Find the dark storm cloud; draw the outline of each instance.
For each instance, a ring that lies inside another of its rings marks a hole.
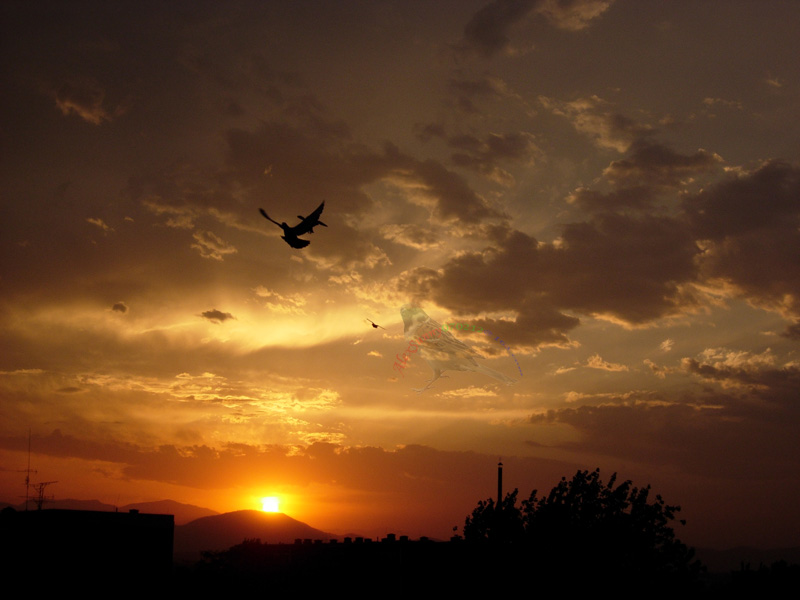
[[[123,302],[118,302],[114,304],[113,303],[111,310],[117,312],[123,313],[123,314],[127,313],[129,309],[127,305]]]
[[[217,323],[221,323],[227,320],[236,318],[230,313],[226,313],[215,309],[203,312],[200,316],[212,322]]]

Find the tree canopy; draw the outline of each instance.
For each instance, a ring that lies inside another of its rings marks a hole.
[[[701,568],[699,562],[692,560],[694,552],[678,540],[671,524],[681,507],[666,504],[660,495],[651,498],[651,487],[636,488],[629,479],[615,487],[616,473],[605,485],[600,478],[600,473],[598,468],[592,472],[579,470],[570,481],[564,478],[545,496],[538,497],[536,489],[517,507],[517,489],[505,496],[498,508],[493,500],[481,501],[465,522],[464,533],[465,540],[516,544],[535,554],[541,564],[560,569],[566,564],[607,574],[614,572],[652,577],[658,574],[673,576],[680,574],[693,578]]]

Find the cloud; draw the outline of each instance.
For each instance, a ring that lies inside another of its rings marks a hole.
[[[637,141],[645,138],[655,133],[654,129],[648,125],[639,123],[618,113],[611,111],[611,104],[598,96],[595,95],[567,102],[543,96],[539,96],[540,103],[554,114],[568,119],[576,130],[590,137],[598,147],[616,150],[621,153],[625,152]]]
[[[265,300],[264,306],[274,312],[285,314],[294,314],[305,315],[306,313],[303,307],[307,304],[307,298],[299,293],[284,295],[278,293],[263,286],[258,286],[252,291],[260,298]]]
[[[652,208],[655,197],[655,193],[653,189],[647,186],[624,187],[605,193],[583,187],[577,189],[566,198],[567,202],[575,205],[587,212],[615,212],[627,210],[646,210]]]
[[[683,180],[716,170],[724,160],[718,155],[701,149],[690,155],[682,155],[661,144],[648,141],[638,141],[632,145],[630,156],[626,158],[614,161],[602,172],[606,179],[616,184],[644,183],[648,185],[675,186]]]
[[[733,172],[727,178],[696,193],[683,196],[682,207],[687,216],[691,230],[703,247],[702,268],[705,277],[732,285],[738,295],[758,306],[779,312],[788,318],[797,318],[800,314],[800,265],[796,259],[800,254],[800,204],[797,200],[800,195],[800,168],[781,161],[769,161],[752,170]]]
[[[501,227],[492,229],[493,246],[482,252],[464,252],[445,263],[442,268],[417,279],[407,279],[415,296],[426,297],[456,312],[473,313],[476,306],[487,312],[500,311],[517,313],[517,323],[526,325],[514,329],[519,341],[540,344],[570,345],[566,333],[581,322],[570,313],[579,313],[636,325],[696,308],[699,299],[688,289],[697,277],[696,258],[700,251],[682,221],[665,217],[600,214],[589,221],[565,224],[557,243],[541,243],[524,233]]]
[[[598,316],[609,316],[628,323],[639,324],[684,310],[695,305],[696,300],[685,292],[683,284],[693,281],[696,276],[695,259],[698,249],[682,222],[665,217],[647,216],[636,217],[610,214],[602,214],[588,222],[567,224],[563,229],[560,248],[553,250],[547,257],[552,259],[548,269],[550,294],[558,306]]]
[[[146,209],[157,215],[169,215],[165,225],[170,228],[187,229],[193,229],[196,221],[199,216],[198,210],[189,206],[174,206],[162,203],[155,198],[150,197],[143,200],[142,202]]]
[[[610,363],[602,359],[599,354],[595,354],[587,360],[586,366],[590,368],[615,372],[628,371],[628,367],[626,365]]]
[[[541,0],[494,0],[474,14],[464,28],[463,38],[457,48],[462,52],[475,52],[486,58],[490,58],[497,53],[509,50],[509,32],[512,27],[530,13]]]
[[[499,53],[515,54],[516,50],[512,48],[510,39],[511,31],[530,14],[540,14],[551,24],[561,29],[576,31],[586,28],[590,22],[603,14],[614,0],[493,0],[474,14],[465,26],[462,41],[455,47],[461,54],[476,53],[488,59]]]
[[[786,330],[781,334],[782,336],[792,340],[800,340],[800,320],[788,326]]]
[[[116,464],[123,476],[138,481],[157,481],[197,489],[251,488],[268,479],[284,486],[332,485],[342,491],[356,491],[360,497],[366,493],[371,510],[375,510],[375,494],[385,494],[386,513],[395,515],[405,501],[431,506],[444,502],[448,506],[444,514],[436,513],[427,528],[444,518],[463,514],[465,498],[472,499],[481,487],[474,484],[476,472],[491,472],[497,461],[496,455],[485,455],[474,452],[443,451],[425,446],[411,444],[392,449],[371,446],[351,447],[336,443],[318,442],[299,445],[256,445],[230,442],[212,446],[201,444],[183,446],[168,444],[152,447],[117,441],[99,442],[80,438],[56,429],[46,436],[34,436],[33,443],[37,452],[47,456],[65,457]],[[510,457],[503,460],[509,470],[554,481],[577,467],[554,460]],[[27,438],[1,436],[0,447],[22,451],[27,447]]]
[[[195,244],[191,244],[191,248],[197,249],[202,257],[219,261],[222,261],[225,255],[237,253],[237,249],[220,238],[213,233],[208,231],[198,230],[192,235],[196,242]]]
[[[756,354],[746,351],[735,351],[722,348],[718,349],[707,349],[698,356],[699,360],[692,358],[683,358],[680,365],[684,371],[698,376],[707,381],[719,383],[724,389],[737,388],[748,388],[763,397],[770,397],[781,402],[791,402],[794,407],[793,397],[796,393],[796,386],[800,384],[800,370],[796,364],[788,363],[782,367],[776,367],[776,357],[769,348],[762,353]]]
[[[706,97],[703,101],[704,105],[710,108],[716,106],[722,106],[727,108],[739,110],[743,110],[743,106],[741,102],[719,98]]]
[[[236,318],[230,313],[226,313],[216,309],[212,309],[204,312],[199,315],[212,322],[217,323],[221,323],[227,320]]]
[[[667,374],[672,372],[672,369],[667,368],[656,364],[656,363],[649,359],[644,359],[643,362],[651,371],[654,375],[661,379],[665,379]]]
[[[514,181],[511,175],[499,168],[497,163],[504,160],[523,161],[529,161],[537,149],[533,141],[533,135],[523,132],[509,134],[490,134],[482,140],[472,134],[466,134],[452,137],[448,139],[448,145],[453,148],[459,150],[451,155],[451,159],[456,165],[468,168],[481,173],[503,185],[512,185]]]
[[[441,247],[443,242],[441,234],[427,227],[408,223],[406,224],[389,224],[381,226],[379,230],[380,234],[386,239],[419,250],[423,251]]]
[[[87,222],[96,226],[103,230],[106,233],[115,231],[114,229],[107,225],[102,219],[96,218],[87,218],[86,220]]]
[[[662,351],[667,352],[671,351],[674,345],[674,340],[667,338],[659,345],[659,347]]]
[[[124,314],[128,312],[129,308],[124,302],[118,302],[113,304],[111,310],[117,312]]]
[[[605,396],[603,405],[562,408],[531,417],[531,422],[538,425],[551,424],[568,425],[580,435],[577,441],[562,442],[554,445],[575,452],[587,452],[650,465],[672,465],[688,473],[743,480],[750,479],[784,478],[786,472],[794,472],[800,465],[800,456],[789,448],[794,442],[793,424],[775,418],[775,412],[764,413],[758,418],[753,411],[743,412],[740,402],[728,396],[720,395],[705,399],[714,402],[706,404],[701,398],[691,397],[692,403],[668,401],[646,393],[638,393],[625,397],[617,396],[616,401]]]
[[[78,387],[72,386],[68,386],[66,387],[60,388],[55,391],[58,393],[62,393],[69,394],[78,393],[84,391],[83,389]]]
[[[467,223],[478,223],[489,218],[504,218],[503,214],[492,208],[471,188],[466,180],[456,173],[445,168],[440,162],[430,159],[419,160],[403,154],[393,145],[387,144],[385,148],[386,159],[391,171],[386,173],[400,183],[406,185],[409,191],[415,188],[431,198],[437,215],[443,219],[457,218]]]
[[[106,93],[103,87],[94,79],[86,77],[81,79],[66,82],[51,92],[60,111],[66,116],[73,114],[94,125],[100,125],[113,119],[125,113],[126,109],[122,104],[112,108],[106,108]]]
[[[552,24],[561,29],[572,31],[577,31],[587,28],[591,21],[600,17],[616,0],[549,0],[542,3],[539,12],[547,18]]]
[[[469,115],[480,113],[476,102],[489,100],[500,101],[508,101],[515,105],[521,106],[527,114],[533,114],[525,99],[513,91],[504,80],[494,76],[487,75],[476,77],[472,73],[468,76],[458,73],[449,78],[447,89],[450,96],[448,103],[453,104],[456,109]],[[433,123],[419,129],[418,137],[425,142],[432,137],[444,137],[444,127],[440,124]]]

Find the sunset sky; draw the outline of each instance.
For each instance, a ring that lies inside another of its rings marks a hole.
[[[496,495],[496,462],[503,457],[506,488],[545,491],[581,467],[651,485],[689,521],[677,534],[690,544],[714,546],[796,546],[800,538],[800,133],[800,3],[787,1],[527,0],[295,0],[291,2],[3,2],[0,6],[0,201],[0,501],[20,502],[30,428],[36,481],[59,481],[47,489],[58,498],[98,499],[116,505],[168,498],[221,511],[261,507],[262,496],[280,497],[282,511],[326,532],[448,537],[479,501]],[[401,375],[392,364],[408,347],[400,314],[403,304],[419,305],[433,320],[481,326],[494,334],[455,332],[487,366],[517,380],[511,387],[480,373],[452,372],[418,394],[433,372],[417,352]],[[325,200],[322,221],[306,249],[291,249],[257,209],[291,225]]]

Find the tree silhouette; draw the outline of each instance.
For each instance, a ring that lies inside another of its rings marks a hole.
[[[464,528],[464,537],[466,541],[517,542],[524,539],[523,519],[520,509],[516,507],[517,489],[512,492],[508,493],[499,506],[495,505],[494,500],[479,501],[478,506],[473,510],[472,515],[467,517]]]
[[[615,487],[616,473],[606,485],[600,480],[600,473],[597,469],[592,472],[579,470],[571,480],[564,478],[545,496],[539,498],[535,489],[519,510],[516,506],[517,490],[507,495],[498,511],[492,500],[482,501],[465,522],[464,536],[467,541],[484,541],[516,545],[551,574],[571,575],[575,573],[625,577],[626,581],[634,579],[655,583],[695,581],[701,569],[700,563],[693,560],[694,552],[678,540],[671,525],[681,507],[666,504],[659,494],[651,502],[649,485],[644,488],[633,487],[631,481],[626,481]]]

